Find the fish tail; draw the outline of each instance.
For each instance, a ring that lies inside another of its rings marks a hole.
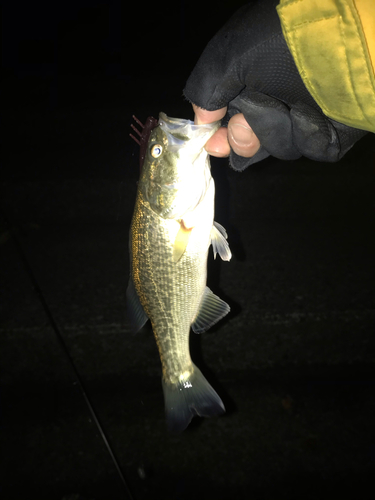
[[[194,416],[210,417],[219,415],[225,412],[225,408],[219,396],[205,378],[199,369],[193,364],[193,369],[189,376],[184,378],[176,384],[170,384],[162,380],[164,394],[166,415],[168,428],[171,432],[177,433],[181,432],[187,427]]]

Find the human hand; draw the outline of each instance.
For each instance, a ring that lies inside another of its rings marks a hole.
[[[263,0],[242,7],[214,37],[208,44],[188,80],[184,91],[185,97],[194,105],[196,123],[206,123],[224,116],[223,123],[227,130],[221,128],[206,144],[207,151],[216,156],[230,156],[230,165],[237,170],[243,170],[248,166],[271,155],[284,160],[296,159],[303,155],[314,160],[331,162],[339,160],[365,132],[339,123],[325,116],[303,83],[283,35],[276,9],[279,0]]]
[[[210,155],[218,157],[229,157],[231,149],[238,155],[247,158],[253,157],[260,148],[260,142],[245,119],[244,115],[241,113],[233,116],[229,121],[227,127],[221,127],[209,140],[204,147]],[[211,123],[222,119],[226,115],[227,107],[222,108],[215,111],[207,111],[193,104],[195,116],[195,123],[200,124]]]

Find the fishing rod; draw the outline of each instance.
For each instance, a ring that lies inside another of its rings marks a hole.
[[[74,374],[78,388],[85,402],[91,416],[96,426],[108,452],[120,478],[123,488],[124,496],[124,500],[134,500],[129,488],[122,470],[103,427],[100,421],[89,396],[81,376],[70,354],[66,344],[42,291],[39,285],[28,258],[13,228],[18,226],[11,225],[3,213],[2,216],[9,233],[14,242],[26,271],[30,279],[32,285],[39,299],[45,313],[54,332],[59,345]]]

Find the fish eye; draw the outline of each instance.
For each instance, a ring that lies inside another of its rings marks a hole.
[[[152,157],[154,158],[158,158],[162,153],[163,149],[162,145],[158,144],[155,144],[151,147],[150,152]]]

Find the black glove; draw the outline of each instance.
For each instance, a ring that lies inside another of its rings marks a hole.
[[[303,155],[314,160],[333,162],[338,161],[366,132],[339,123],[325,116],[304,85],[284,38],[276,8],[280,0],[258,0],[239,9],[223,28],[214,36],[205,49],[188,80],[184,92],[186,98],[201,108],[211,111],[228,106],[227,116],[223,120],[224,127],[234,114],[243,113],[247,121],[260,141],[261,147],[252,158],[239,157],[231,149],[230,162],[234,169],[243,170],[248,166],[270,155],[287,160],[296,159]]]

